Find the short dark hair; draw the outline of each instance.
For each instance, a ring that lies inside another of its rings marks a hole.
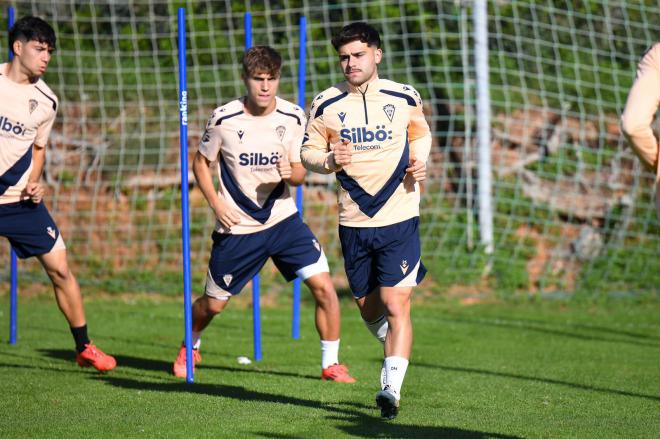
[[[334,48],[338,51],[343,45],[356,41],[360,41],[367,44],[369,46],[381,47],[381,41],[379,33],[375,28],[365,22],[354,22],[343,27],[338,33],[334,35],[331,41]]]
[[[254,46],[245,52],[242,60],[243,74],[246,77],[260,73],[266,73],[275,77],[279,77],[282,63],[282,59],[279,53],[274,49],[268,46]]]
[[[31,16],[25,16],[16,21],[9,31],[8,36],[9,49],[13,54],[13,48],[14,42],[18,40],[26,43],[30,41],[35,41],[46,44],[52,49],[54,49],[56,44],[56,36],[52,27],[45,21],[37,17]]]

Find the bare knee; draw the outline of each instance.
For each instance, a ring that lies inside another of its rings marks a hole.
[[[338,303],[338,298],[335,290],[331,283],[316,288],[312,291],[317,303],[323,307],[330,306],[334,304]]]
[[[65,250],[57,250],[38,256],[38,257],[48,276],[56,287],[64,287],[73,279],[75,279],[69,267]]]
[[[355,301],[359,309],[362,319],[367,322],[372,322],[378,320],[383,315],[387,313],[387,310],[381,300],[378,287],[362,297],[356,298]]]
[[[410,297],[403,295],[399,295],[383,299],[383,304],[385,308],[388,315],[396,318],[409,316],[410,312]]]
[[[48,275],[52,282],[56,285],[64,285],[70,281],[73,276],[67,264],[62,264],[45,268]]]
[[[318,275],[306,280],[305,282],[310,289],[317,303],[323,307],[332,305],[334,303],[338,303],[337,293],[327,272],[325,275]]]
[[[227,303],[227,300],[221,300],[213,298],[206,295],[197,300],[197,302],[201,307],[207,314],[207,315],[214,316],[218,314],[223,310]]]

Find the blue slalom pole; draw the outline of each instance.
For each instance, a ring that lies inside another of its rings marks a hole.
[[[246,50],[252,47],[252,17],[250,12],[246,12],[244,15],[245,44],[245,48]]]
[[[18,277],[17,257],[14,250],[10,245],[10,319],[9,344],[13,345],[17,343],[17,313],[18,299],[17,295]]]
[[[17,341],[17,315],[18,297],[17,293],[18,287],[18,269],[17,256],[10,244],[10,317],[9,344],[14,345]],[[14,7],[8,7],[8,30],[14,25],[15,12]],[[13,52],[10,47],[9,54],[9,60],[13,59]]]
[[[188,170],[188,110],[187,87],[186,52],[185,8],[178,8],[178,38],[179,60],[179,89],[180,144],[181,180],[182,203],[181,207],[182,221],[182,245],[184,288],[184,317],[186,356],[186,380],[190,385],[194,380],[194,373],[192,349],[192,316],[191,283],[190,252],[189,201]]]
[[[252,291],[253,313],[253,354],[255,361],[260,361],[262,358],[261,341],[261,329],[260,306],[260,280],[258,272],[252,279]],[[246,50],[252,47],[252,17],[250,12],[246,12],[244,15],[245,43],[245,48]]]
[[[301,15],[300,19],[299,42],[299,57],[298,80],[298,104],[304,111],[305,105],[306,59],[306,17]],[[292,338],[296,340],[300,338],[300,312],[301,290],[301,281],[299,277],[294,280],[293,293],[292,328]],[[296,190],[296,204],[300,217],[303,218],[303,188],[301,184]]]

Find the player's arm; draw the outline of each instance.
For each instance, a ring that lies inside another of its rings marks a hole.
[[[277,164],[277,168],[280,175],[282,179],[288,184],[292,186],[298,186],[303,185],[306,174],[306,170],[300,162],[294,162],[292,163],[287,160],[280,160]]]
[[[208,121],[204,132],[200,141],[199,148],[193,160],[193,172],[198,185],[211,209],[213,210],[216,217],[224,227],[229,229],[232,226],[240,222],[240,216],[218,193],[213,182],[212,172],[210,168],[212,160],[220,160],[221,156],[221,152],[222,139],[219,127],[215,126],[221,113],[214,111]]]
[[[206,200],[209,205],[214,212],[216,217],[224,227],[228,228],[240,222],[240,218],[236,212],[227,204],[225,200],[218,195],[214,185],[210,166],[212,162],[198,150],[193,160],[193,171],[196,181]]]
[[[45,164],[46,145],[55,121],[57,105],[57,99],[53,96],[55,100],[55,104],[52,111],[47,119],[37,128],[35,138],[32,147],[32,169],[28,178],[28,182],[24,191],[24,195],[37,205],[42,201],[45,189],[41,182],[41,179]]]
[[[277,169],[282,179],[288,184],[292,186],[299,186],[303,184],[306,174],[306,170],[301,163],[301,144],[305,133],[304,129],[305,123],[305,117],[303,112],[300,108],[296,107],[295,113],[298,113],[300,124],[293,124],[293,133],[284,147],[283,156],[277,164]]]
[[[28,178],[28,182],[25,189],[25,195],[28,196],[33,203],[37,204],[42,201],[45,189],[41,183],[41,178],[45,162],[45,146],[38,145],[35,143],[32,147],[32,169]]]
[[[419,182],[424,181],[426,177],[426,165],[430,152],[432,141],[431,131],[424,116],[421,98],[417,98],[415,107],[411,109],[411,114],[408,129],[409,142],[411,153],[410,164],[406,171],[414,181]]]
[[[622,131],[636,154],[644,165],[651,170],[657,170],[658,166],[659,143],[651,127],[654,116],[660,103],[660,43],[656,43],[644,56],[639,63],[636,78],[630,90],[621,120]]]
[[[327,134],[322,115],[318,117],[310,116],[301,151],[301,157],[303,166],[307,169],[314,172],[325,174],[340,171],[343,166],[351,162],[351,150],[348,146],[348,141],[343,141],[333,145],[329,149],[329,137]]]

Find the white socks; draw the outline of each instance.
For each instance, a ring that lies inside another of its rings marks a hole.
[[[372,334],[375,337],[382,343],[384,344],[388,328],[388,324],[386,316],[382,315],[376,320],[372,322],[368,322],[365,320],[363,320],[368,329]]]
[[[193,349],[198,350],[201,344],[201,330],[200,332],[194,331],[192,331],[192,337]]]
[[[402,385],[409,362],[409,360],[405,358],[396,356],[385,357],[383,368],[384,368],[385,376],[383,380],[381,377],[382,387],[389,386],[392,391],[393,389],[396,398],[399,399]]]
[[[372,334],[376,338],[384,345],[388,328],[388,323],[387,319],[385,315],[381,315],[379,318],[372,322],[368,322],[365,320],[363,320],[368,329]],[[381,389],[383,389],[386,384],[386,379],[385,364],[384,362],[381,371],[381,375],[380,379]]]
[[[322,370],[334,364],[339,364],[338,355],[340,340],[338,339],[334,341],[321,340],[321,352]]]

